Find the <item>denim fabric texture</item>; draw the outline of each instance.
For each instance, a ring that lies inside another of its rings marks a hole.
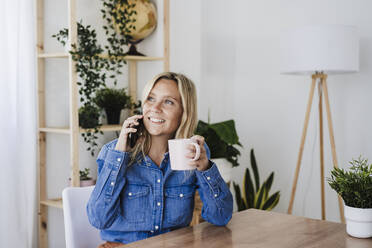
[[[203,219],[213,224],[222,226],[227,224],[231,218],[233,207],[233,199],[228,187],[222,178],[215,164],[205,171],[173,171],[170,167],[169,154],[165,153],[161,165],[157,166],[148,156],[139,158],[135,163],[129,166],[130,153],[114,150],[117,140],[104,144],[97,158],[98,170],[97,182],[87,205],[87,212],[90,223],[95,227],[99,229],[103,240],[115,242],[128,243],[143,239],[184,227],[188,226],[192,219],[195,191],[198,190],[203,203],[202,214]],[[210,152],[206,144],[207,157],[210,158]]]

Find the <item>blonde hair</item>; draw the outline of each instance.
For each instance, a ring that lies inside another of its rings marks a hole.
[[[175,133],[174,138],[189,138],[193,135],[197,125],[197,102],[196,89],[194,83],[188,78],[182,74],[171,72],[164,72],[157,75],[145,85],[142,95],[142,106],[146,102],[147,98],[150,93],[152,89],[159,80],[163,79],[172,80],[177,84],[179,92],[181,97],[183,113],[181,119],[180,124]],[[137,144],[132,150],[131,160],[130,164],[134,163],[140,152],[142,152],[143,157],[149,153],[151,146],[151,137],[145,128],[143,134],[142,141]]]

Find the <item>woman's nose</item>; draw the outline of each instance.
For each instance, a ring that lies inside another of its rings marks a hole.
[[[161,110],[161,102],[155,102],[152,106],[152,111],[155,112],[160,112]]]

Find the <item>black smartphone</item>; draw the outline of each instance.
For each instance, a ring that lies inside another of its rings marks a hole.
[[[142,133],[144,126],[143,122],[143,118],[139,119],[136,121],[140,124],[133,127],[137,129],[137,132],[133,133],[129,133],[128,137],[128,141],[130,148],[133,148],[135,145],[138,139],[142,134]]]

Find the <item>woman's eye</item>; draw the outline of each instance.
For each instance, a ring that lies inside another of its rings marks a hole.
[[[149,96],[147,98],[148,101],[153,101],[155,99],[153,97]]]
[[[169,104],[173,105],[173,101],[169,100],[164,101],[166,102],[164,103]]]

